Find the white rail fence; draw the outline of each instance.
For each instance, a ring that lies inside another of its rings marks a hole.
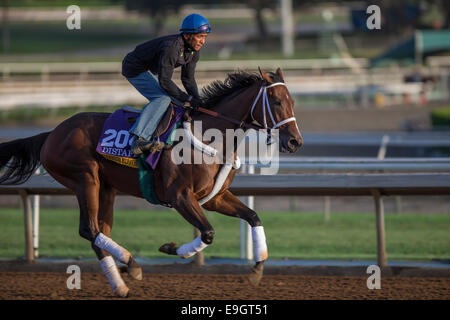
[[[377,258],[379,266],[387,266],[387,259],[385,243],[383,196],[416,195],[450,195],[450,159],[391,160],[387,161],[383,160],[360,160],[346,161],[342,160],[324,161],[314,160],[291,163],[282,160],[282,170],[319,171],[326,169],[333,171],[345,171],[345,173],[339,172],[266,175],[256,175],[254,167],[247,165],[247,174],[238,174],[229,189],[237,196],[372,196],[374,200],[376,217],[377,239]],[[33,211],[30,196],[39,195],[73,195],[72,191],[61,185],[48,175],[36,175],[22,185],[0,185],[0,195],[20,195],[23,203],[26,246],[25,255],[27,261],[33,261],[38,254],[38,221],[36,209],[33,223]],[[245,221],[241,226],[241,258],[251,259],[252,246],[247,224]],[[250,197],[248,205],[252,207],[252,198]],[[204,259],[199,255],[199,261]],[[395,172],[400,169],[401,173]]]
[[[355,62],[364,67],[368,67],[368,59],[362,59],[272,59],[270,60],[232,60],[210,61],[200,61],[196,69],[197,72],[214,71],[232,71],[237,69],[248,70],[258,70],[258,67],[274,70],[279,67],[285,70],[316,70],[351,69],[351,63]],[[3,79],[7,79],[11,74],[28,74],[32,73],[39,74],[45,79],[51,73],[57,74],[60,73],[78,73],[82,76],[91,73],[121,73],[121,62],[2,62],[0,68]]]
[[[370,105],[370,97],[381,94],[394,104],[410,101],[416,103],[421,103],[423,93],[430,100],[449,99],[448,71],[439,64],[434,63],[426,70],[425,74],[433,74],[439,81],[438,88],[432,88],[420,82],[412,83],[404,83],[404,77],[411,74],[414,70],[410,68],[391,68],[369,69],[367,59],[338,58],[340,59],[295,59],[202,61],[197,66],[197,79],[200,86],[211,83],[228,72],[238,70],[257,71],[259,66],[265,70],[274,70],[279,67],[287,71],[286,78],[291,93],[295,96],[319,96],[332,97],[336,95],[345,96],[348,103],[364,106]],[[4,98],[0,103],[0,109],[38,106],[59,108],[68,106],[109,105],[113,100],[115,104],[124,104],[131,103],[140,104],[145,102],[121,75],[121,62],[0,62],[0,81],[2,85],[0,93]],[[362,72],[355,73],[353,67],[355,63],[361,67]]]

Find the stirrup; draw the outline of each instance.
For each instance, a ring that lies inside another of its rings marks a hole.
[[[141,138],[139,138],[134,141],[131,147],[131,152],[136,155],[139,155],[146,151],[150,149],[152,145],[152,142],[147,141]]]
[[[164,142],[158,141],[154,141],[150,149],[151,154],[152,153],[156,153],[162,150],[166,147],[166,144]]]

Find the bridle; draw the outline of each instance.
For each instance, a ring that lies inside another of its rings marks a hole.
[[[292,117],[279,121],[281,122],[276,123],[273,116],[268,99],[267,93],[267,89],[275,86],[282,85],[286,86],[286,84],[282,82],[278,82],[267,86],[262,85],[253,103],[251,110],[251,117],[253,121],[257,123],[257,125],[249,124],[245,123],[244,120],[240,121],[223,115],[219,113],[199,106],[196,110],[214,117],[223,119],[238,125],[240,128],[253,129],[262,129],[260,128],[268,129],[268,131],[275,129],[287,123],[292,121],[296,121],[296,117]],[[264,126],[258,123],[258,121],[254,118],[253,114],[255,107],[261,96],[262,96],[262,110],[263,116]],[[266,109],[268,113],[272,122],[273,126],[269,128],[267,125],[266,116]]]
[[[258,94],[252,106],[251,111],[251,116],[253,121],[255,121],[259,124],[252,114],[258,101],[262,94],[262,109],[264,125],[264,129],[272,130],[278,128],[284,124],[292,121],[296,121],[296,117],[291,117],[283,120],[277,123],[275,121],[271,110],[270,105],[268,100],[267,89],[275,86],[282,85],[286,86],[286,84],[282,82],[278,82],[267,86],[261,86]],[[266,118],[266,110],[269,115],[273,125],[271,128],[268,128]]]

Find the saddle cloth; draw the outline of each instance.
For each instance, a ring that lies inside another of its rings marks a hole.
[[[128,132],[138,115],[140,111],[127,106],[117,110],[106,119],[101,136],[98,142],[96,150],[100,154],[107,159],[122,165],[134,168],[139,168],[137,157],[131,151],[131,146],[133,142],[134,136]],[[159,126],[153,139],[156,139],[162,142],[171,144],[173,141],[168,141],[171,136],[172,132],[176,127],[180,121],[185,111],[182,107],[175,106],[168,110],[169,115],[164,115],[162,123],[163,129]],[[150,165],[153,170],[155,169],[163,150],[146,155],[145,161]]]

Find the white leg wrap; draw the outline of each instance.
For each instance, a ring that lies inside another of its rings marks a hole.
[[[121,262],[127,264],[131,255],[128,251],[119,245],[110,238],[101,233],[99,233],[95,240],[95,245],[100,248],[106,251],[116,258]]]
[[[129,290],[120,275],[117,267],[114,260],[111,256],[105,256],[100,262],[101,268],[107,279],[114,293],[120,296],[125,297],[127,296]]]
[[[258,226],[256,227],[252,227],[252,236],[253,240],[254,252],[255,261],[258,262],[266,260],[268,257],[268,252],[267,248],[266,239],[263,226]]]
[[[201,237],[198,237],[191,242],[183,245],[177,249],[177,254],[184,259],[188,258],[192,256],[196,253],[201,251],[208,246],[208,245],[204,243],[201,239]]]

